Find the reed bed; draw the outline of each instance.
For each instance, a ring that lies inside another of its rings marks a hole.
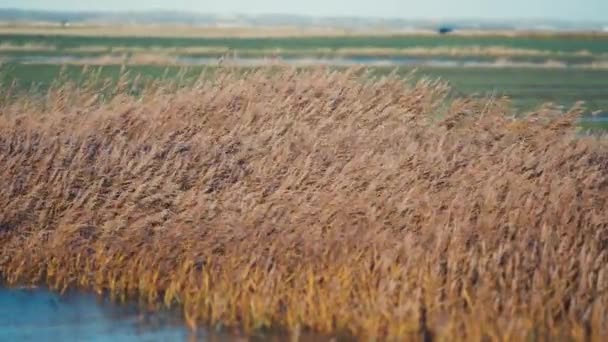
[[[186,86],[154,82],[134,97],[124,81],[113,88],[112,96],[99,96],[93,85],[55,85],[44,97],[17,96],[4,86],[0,99],[0,273],[7,284],[45,284],[59,291],[77,287],[111,295],[116,300],[136,299],[152,308],[179,307],[192,328],[218,323],[247,332],[268,329],[285,329],[296,338],[304,331],[367,340],[565,340],[604,340],[608,335],[608,155],[606,138],[578,136],[574,127],[581,110],[578,106],[564,113],[547,106],[520,118],[511,118],[508,99],[448,99],[449,88],[440,81],[407,82],[395,76],[372,79],[361,68],[335,72],[322,68],[299,70],[277,67],[246,72],[226,68]]]

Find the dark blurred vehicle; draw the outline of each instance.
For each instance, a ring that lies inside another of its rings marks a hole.
[[[441,34],[446,34],[450,33],[454,31],[454,28],[450,27],[445,26],[438,28],[438,33]]]

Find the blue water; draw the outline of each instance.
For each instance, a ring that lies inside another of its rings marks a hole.
[[[143,312],[132,305],[124,306],[113,304],[108,300],[104,300],[92,294],[76,293],[61,296],[43,289],[12,289],[0,288],[0,341],[41,341],[56,342],[85,341],[100,342],[104,341],[119,342],[150,341],[224,341],[231,340],[214,335],[212,338],[205,332],[198,331],[195,335],[181,323],[175,315]]]
[[[601,115],[596,116],[586,117],[582,118],[581,121],[589,123],[608,123],[608,111],[606,112],[602,112]]]

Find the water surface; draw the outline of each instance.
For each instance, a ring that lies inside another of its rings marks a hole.
[[[134,305],[118,305],[92,294],[76,292],[61,296],[44,289],[14,289],[0,288],[0,341],[46,341],[50,342],[89,341],[99,342],[104,341],[118,342],[145,341],[224,341],[235,340],[216,335],[212,336],[204,331],[198,331],[195,335],[180,322],[178,315],[166,313],[147,313],[139,309]]]

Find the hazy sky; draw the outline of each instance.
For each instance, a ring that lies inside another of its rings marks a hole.
[[[1,0],[0,7],[63,10],[139,10],[162,9],[208,13],[243,13],[248,14],[273,13],[302,14],[320,16],[364,16],[410,18],[554,18],[579,21],[583,20],[608,21],[608,0],[198,0],[31,0]]]

